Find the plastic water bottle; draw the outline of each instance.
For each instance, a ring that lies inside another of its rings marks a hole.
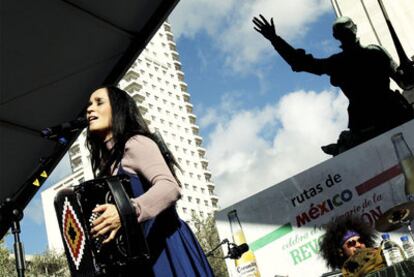
[[[406,235],[405,235],[400,238],[402,242],[402,246],[406,254],[407,259],[414,257],[414,244],[409,241],[409,237]]]
[[[386,262],[387,266],[390,266],[397,263],[402,262],[405,258],[404,252],[402,248],[396,243],[391,240],[390,241],[390,237],[388,233],[385,233],[381,235],[383,240],[381,244],[382,253]]]

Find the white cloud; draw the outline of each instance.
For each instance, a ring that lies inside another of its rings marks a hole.
[[[224,105],[214,110],[210,110],[206,115],[208,124],[213,124],[212,117],[216,120],[213,130],[209,136],[209,142],[206,146],[211,169],[216,185],[216,192],[219,196],[221,207],[225,207],[265,188],[275,184],[316,164],[329,157],[321,151],[320,146],[335,142],[340,132],[346,128],[347,118],[346,110],[347,100],[343,95],[333,91],[312,92],[298,91],[287,94],[277,102],[258,109],[244,110],[229,109],[228,105]],[[220,113],[220,117],[214,116]],[[233,192],[237,189],[237,195]]]
[[[193,37],[198,33],[204,31],[211,35],[215,35],[221,25],[229,15],[232,8],[237,4],[237,0],[228,0],[224,1],[218,0],[186,0],[184,1],[180,1],[170,17],[170,19],[173,25],[174,33],[177,37],[184,36],[189,37]]]
[[[307,32],[309,24],[314,22],[325,13],[333,9],[329,0],[270,0],[242,1],[228,0],[224,1],[214,0],[188,0],[179,2],[171,17],[174,30],[177,37],[184,36],[191,38],[201,32],[206,32],[214,42],[215,47],[219,49],[224,58],[225,63],[235,70],[241,72],[254,69],[251,67],[258,62],[263,61],[264,57],[273,51],[269,43],[258,33],[253,28],[252,18],[261,14],[268,18],[274,17],[277,32],[290,41],[303,37]]]

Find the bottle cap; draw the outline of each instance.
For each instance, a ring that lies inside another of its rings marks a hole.
[[[381,236],[383,240],[390,239],[390,235],[387,233],[382,234]]]
[[[407,235],[403,235],[402,237],[401,235],[401,239],[400,237],[401,241],[405,242],[403,241],[408,241],[408,236]]]

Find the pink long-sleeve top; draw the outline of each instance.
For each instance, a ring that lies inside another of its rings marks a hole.
[[[180,188],[176,180],[167,165],[156,143],[149,138],[141,135],[135,135],[126,142],[124,155],[121,161],[122,168],[129,173],[136,174],[144,177],[149,181],[151,185],[150,189],[140,196],[131,200],[136,209],[138,222],[142,222],[155,217],[165,209],[173,205],[181,196]],[[106,143],[108,148],[113,148],[113,142],[111,141]],[[116,174],[117,169],[115,169],[112,175]]]

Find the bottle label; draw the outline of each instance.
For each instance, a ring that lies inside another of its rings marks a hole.
[[[397,247],[394,247],[383,251],[387,266],[390,266],[396,263],[402,262],[404,259],[404,258],[401,252]]]
[[[403,244],[403,248],[407,256],[407,258],[411,258],[414,257],[414,245],[410,244]]]
[[[249,263],[243,264],[236,267],[237,272],[239,277],[255,277],[260,276],[257,266],[255,262],[251,262]]]

